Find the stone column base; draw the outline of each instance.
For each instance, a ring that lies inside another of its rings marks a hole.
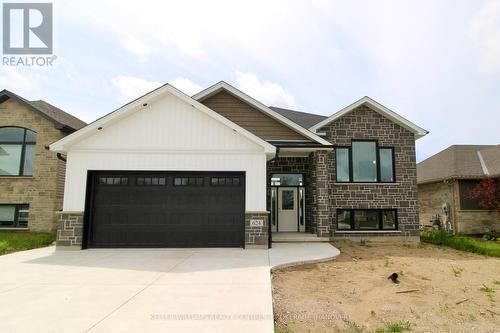
[[[256,248],[262,248],[267,249],[269,244],[268,221],[269,212],[245,212],[245,248],[249,249]]]
[[[66,212],[58,212],[58,221],[56,245],[56,250],[67,250],[82,249],[83,221],[83,212]]]

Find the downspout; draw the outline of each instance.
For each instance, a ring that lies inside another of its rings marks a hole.
[[[65,156],[60,153],[56,153],[58,154],[56,155],[58,159],[64,162],[68,161],[67,160]]]
[[[271,209],[269,209],[268,224],[268,248],[272,248],[272,242],[271,215]],[[280,148],[278,147],[276,147],[276,152],[275,157],[265,163],[273,162],[276,158],[279,158],[279,154]],[[267,188],[267,183],[266,185],[266,190]],[[266,168],[267,170],[267,165]],[[267,177],[266,180],[267,182]]]

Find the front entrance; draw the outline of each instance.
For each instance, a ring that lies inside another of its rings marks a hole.
[[[271,223],[271,232],[305,232],[305,196],[304,175],[296,173],[277,173],[271,174],[270,201]]]
[[[279,222],[278,231],[285,232],[298,232],[298,200],[297,196],[298,192],[297,188],[289,187],[278,187],[278,220]]]

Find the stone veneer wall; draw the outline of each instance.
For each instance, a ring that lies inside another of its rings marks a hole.
[[[320,237],[329,237],[332,229],[332,212],[335,208],[331,204],[329,196],[330,189],[332,185],[329,181],[329,155],[332,155],[327,151],[315,151],[311,157],[311,185],[313,189],[312,192],[312,202],[311,206],[313,222],[313,231]]]
[[[306,208],[305,211],[305,228],[306,232],[313,232],[312,224],[313,222],[311,209],[312,201],[311,174],[310,166],[311,164],[311,157],[279,157],[267,163],[267,206],[269,211],[271,206],[270,199],[270,192],[271,174],[276,173],[300,173],[304,174],[305,198],[306,202],[305,203]]]
[[[436,182],[434,183],[422,184],[418,185],[419,215],[420,225],[425,228],[427,226],[432,226],[432,222],[435,218],[437,213],[440,217],[441,221],[444,222],[445,216],[442,207],[442,203],[448,203],[450,206],[450,218],[452,222],[455,220],[454,202],[453,193],[453,183]]]
[[[0,104],[0,127],[8,126],[25,127],[37,133],[33,176],[0,176],[0,204],[29,204],[28,227],[30,231],[39,232],[51,232],[56,230],[57,225],[56,211],[62,210],[62,195],[64,183],[64,163],[58,159],[56,153],[48,150],[44,147],[64,137],[66,134],[55,128],[53,123],[44,117],[30,110],[14,100],[10,99]]]
[[[269,234],[268,230],[269,226],[268,221],[269,212],[245,212],[245,248],[268,248]],[[259,227],[249,225],[251,219],[263,220],[263,225]]]
[[[354,183],[346,184],[336,183],[335,156],[334,152],[328,154],[327,159],[329,174],[329,198],[332,220],[333,236],[338,237],[346,237],[345,233],[336,233],[336,208],[348,208],[381,209],[386,208],[397,209],[398,217],[399,232],[376,232],[377,236],[406,236],[419,237],[419,229],[415,146],[415,137],[413,133],[377,113],[368,107],[363,105],[325,126],[317,131],[326,133],[325,139],[338,146],[350,146],[353,139],[378,140],[379,147],[394,147],[395,157],[396,183],[364,183],[358,184]],[[346,236],[357,237],[363,237],[363,233],[350,233]]]
[[[83,212],[59,212],[56,246],[59,248],[71,247],[77,249],[82,249],[83,223]]]

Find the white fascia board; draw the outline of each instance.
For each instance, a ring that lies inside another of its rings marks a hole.
[[[262,112],[293,130],[312,140],[325,145],[331,145],[331,143],[325,140],[314,133],[298,125],[270,108],[257,100],[251,97],[227,83],[223,81],[219,82],[193,96],[193,99],[200,101],[207,98],[223,89],[228,91],[233,95],[256,108]]]
[[[169,84],[166,84],[148,93],[95,121],[91,123],[79,130],[50,145],[50,150],[58,152],[67,152],[71,145],[81,140],[94,134],[99,128],[109,124],[143,108],[147,107],[148,102],[154,101],[156,99],[160,98],[166,94],[171,94],[186,102],[200,111],[206,114],[244,136],[251,141],[263,147],[266,154],[275,154],[277,148],[272,145],[212,110],[182,92]]]
[[[326,125],[352,111],[361,105],[366,104],[372,108],[373,110],[403,127],[414,133],[417,140],[429,133],[427,131],[398,114],[379,103],[367,96],[366,96],[346,107],[327,118],[315,125],[308,129],[311,131],[317,133],[317,131]]]

